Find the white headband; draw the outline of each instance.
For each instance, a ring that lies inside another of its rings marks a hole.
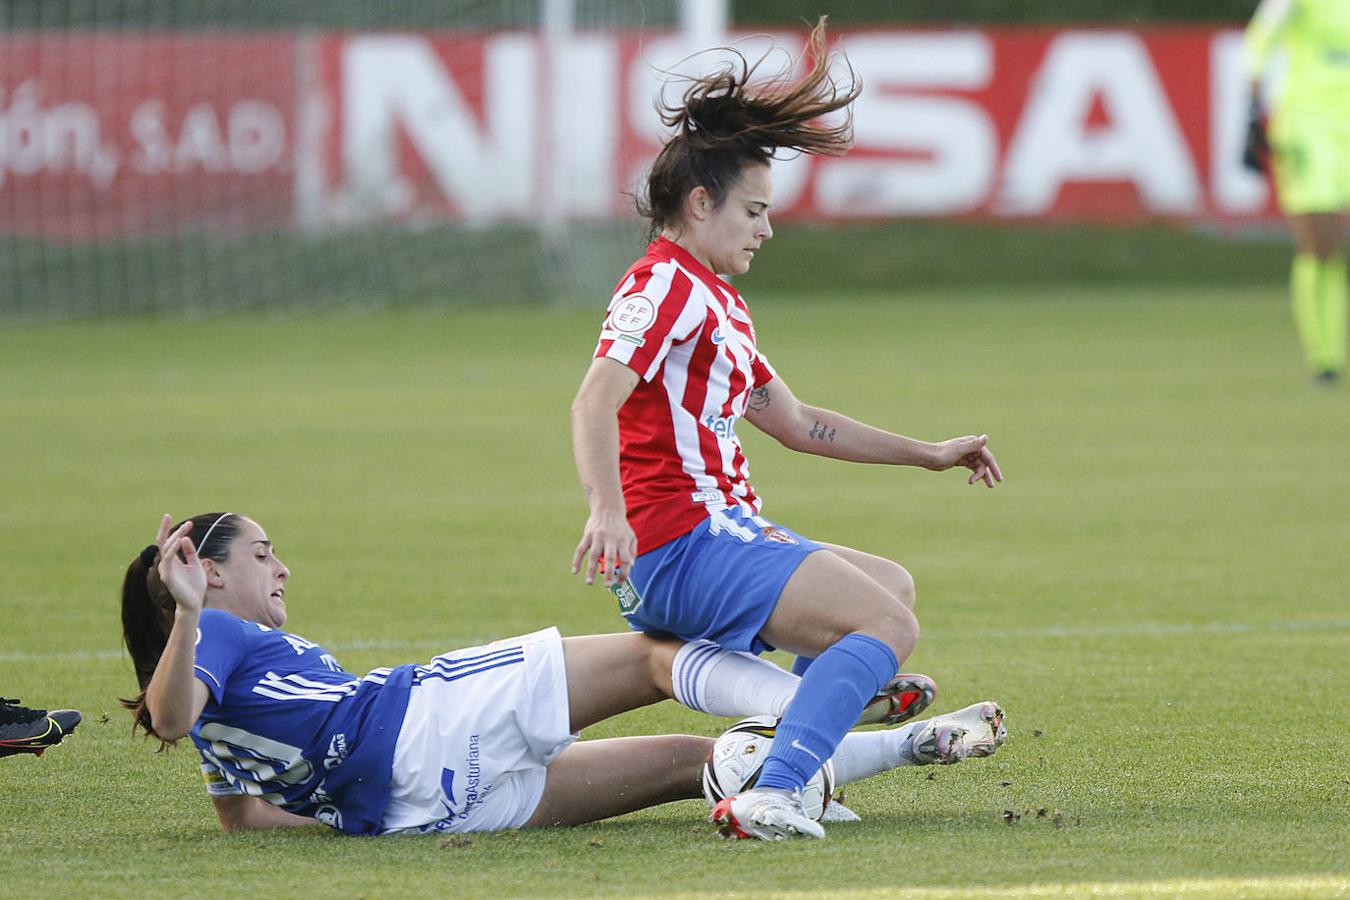
[[[221,515],[208,529],[197,549],[200,554],[204,549],[217,526],[228,517],[235,514],[228,512]]]

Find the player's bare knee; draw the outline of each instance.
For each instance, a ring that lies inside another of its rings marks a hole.
[[[890,614],[879,617],[867,625],[861,632],[884,642],[892,649],[898,660],[903,660],[910,655],[917,643],[919,635],[919,626],[917,620],[907,607],[897,604]]]
[[[893,569],[888,580],[888,589],[906,609],[914,610],[916,601],[916,588],[914,580],[909,571],[899,564],[893,564]]]

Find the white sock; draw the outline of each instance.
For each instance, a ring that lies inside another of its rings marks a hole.
[[[677,652],[672,668],[672,681],[675,699],[689,708],[719,716],[743,718],[754,715],[782,716],[796,691],[801,679],[775,665],[748,653],[724,650],[711,642],[700,640],[687,643]]]
[[[851,732],[846,734],[832,758],[834,764],[836,786],[863,779],[898,767],[917,764],[910,753],[913,737],[926,725],[928,720],[908,722],[897,728],[864,732]]]

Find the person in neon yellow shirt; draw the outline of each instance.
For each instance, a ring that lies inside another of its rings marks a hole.
[[[1338,381],[1345,369],[1347,292],[1345,242],[1347,218],[1350,213],[1350,0],[1262,0],[1245,32],[1246,59],[1252,83],[1252,107],[1243,163],[1261,172],[1268,151],[1280,205],[1290,219],[1297,245],[1291,276],[1291,290],[1295,319],[1306,361],[1316,380],[1329,385]],[[1272,103],[1268,145],[1261,119],[1260,85],[1278,51],[1287,58],[1287,70]]]

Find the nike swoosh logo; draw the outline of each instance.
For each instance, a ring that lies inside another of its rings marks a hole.
[[[725,340],[725,336],[721,333],[720,328],[715,328],[712,334],[711,339],[714,344],[720,344]]]
[[[819,763],[820,761],[819,756],[795,739],[793,739],[791,743],[791,747],[806,753]]]

